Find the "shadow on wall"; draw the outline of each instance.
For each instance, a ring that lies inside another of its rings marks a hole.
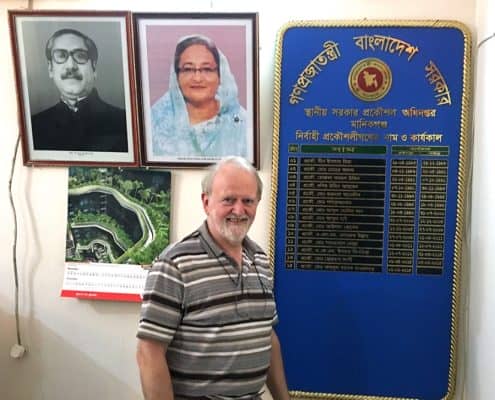
[[[102,400],[142,400],[142,395],[136,389],[119,380],[61,337],[34,318],[31,322],[21,319],[21,327],[30,327],[23,329],[23,342],[29,350],[22,359],[13,359],[9,357],[10,348],[16,342],[15,319],[12,312],[6,310],[1,306],[0,314],[0,399],[5,400],[85,400],[89,399]],[[0,305],[10,304],[5,298],[0,297]],[[122,369],[127,369],[133,367],[125,365]]]

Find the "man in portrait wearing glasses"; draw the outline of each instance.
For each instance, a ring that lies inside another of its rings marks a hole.
[[[289,400],[289,395],[286,384],[279,340],[272,328],[278,319],[272,291],[273,279],[267,254],[246,235],[255,217],[262,192],[262,182],[254,167],[242,157],[231,156],[222,159],[209,169],[202,182],[202,203],[207,219],[196,231],[166,249],[153,264],[145,285],[138,332],[138,346],[137,357],[145,400],[260,399],[265,380],[274,400]]]
[[[62,29],[55,32],[46,43],[45,53],[48,63],[48,73],[60,93],[60,101],[55,105],[35,115],[31,118],[34,150],[92,151],[109,152],[128,152],[126,117],[124,110],[104,102],[99,96],[95,86],[97,74],[96,70],[98,58],[98,50],[93,40],[79,31],[72,29]]]

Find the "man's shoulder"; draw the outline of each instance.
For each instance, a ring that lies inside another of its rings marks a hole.
[[[158,258],[161,261],[170,261],[174,262],[183,257],[192,256],[204,253],[205,252],[202,246],[200,239],[200,233],[196,230],[179,241],[169,244],[161,253]]]
[[[105,101],[104,101],[96,92],[93,98],[92,97],[93,104],[97,105],[98,109],[99,112],[103,112],[107,115],[114,115],[119,116],[123,118],[125,118],[125,110],[122,108],[113,105]]]
[[[66,142],[66,138],[60,135],[58,123],[66,118],[60,102],[54,105],[35,114],[31,118],[31,126],[34,143],[34,148],[38,150],[53,150],[58,149],[59,146]]]
[[[261,254],[266,255],[266,254],[262,247],[259,245],[253,240],[247,236],[246,236],[243,242],[243,245],[246,250],[247,251],[253,254]]]
[[[119,114],[123,116],[125,115],[125,111],[124,109],[113,105],[102,100],[101,101],[108,112],[115,114]]]
[[[56,104],[35,114],[31,117],[31,118],[33,125],[40,122],[45,121],[53,121],[53,116],[59,112],[59,103]]]
[[[82,115],[88,118],[88,124],[92,129],[95,134],[94,142],[99,144],[101,151],[128,151],[127,130],[127,122],[125,110],[106,102],[100,98],[96,92],[91,95],[88,105],[82,109]]]

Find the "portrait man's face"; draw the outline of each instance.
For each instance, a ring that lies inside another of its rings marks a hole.
[[[86,54],[88,50],[82,38],[76,35],[70,34],[66,34],[58,37],[54,40],[51,60],[49,63],[49,75],[52,79],[63,97],[72,100],[87,96],[92,90],[94,86],[96,78],[96,72],[93,67],[93,63]]]
[[[196,105],[200,105],[214,100],[220,81],[218,70],[219,66],[216,63],[212,53],[204,45],[191,45],[181,54],[179,62],[179,69],[178,80],[181,91],[186,101]]]

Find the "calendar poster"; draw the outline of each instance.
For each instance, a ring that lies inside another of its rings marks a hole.
[[[69,171],[65,274],[61,296],[101,300],[140,301],[147,273],[146,268],[167,245],[169,240],[170,196],[170,171],[153,171],[142,169],[103,168],[70,167]]]

